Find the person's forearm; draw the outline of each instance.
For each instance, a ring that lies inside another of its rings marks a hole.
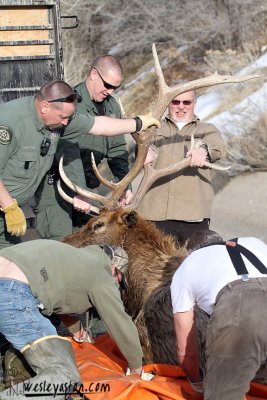
[[[95,118],[95,122],[90,132],[91,133],[95,135],[100,135],[111,136],[128,133],[132,133],[135,132],[136,128],[136,123],[134,119],[120,119],[112,118],[104,116],[100,116]]]
[[[14,200],[10,194],[7,190],[3,182],[1,180],[0,183],[0,204],[1,208],[4,208],[8,206],[14,202]]]
[[[178,312],[174,314],[174,318],[176,335],[176,344],[177,356],[179,364],[189,378],[191,382],[199,382],[202,380],[199,368],[198,344],[196,327],[194,317],[194,311],[195,310],[191,309],[185,312]]]
[[[198,354],[196,353],[191,353],[183,354],[183,355],[178,353],[178,361],[180,366],[192,382],[198,382],[202,381],[202,378],[199,367],[199,361]]]
[[[194,324],[187,337],[183,335],[177,338],[177,355],[179,364],[183,370],[192,382],[198,382],[202,380],[199,367],[199,363],[198,346],[196,330]]]

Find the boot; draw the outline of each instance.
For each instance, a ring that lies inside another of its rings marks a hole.
[[[4,378],[5,388],[15,385],[32,377],[36,375],[34,372],[29,366],[29,365],[20,351],[16,350],[13,346],[9,346],[11,347],[5,352],[4,361]]]
[[[9,388],[0,393],[0,400],[7,400],[18,399],[20,400],[29,398],[39,400],[49,400],[51,399],[64,400],[67,395],[73,392],[75,385],[81,385],[81,379],[76,366],[73,349],[71,342],[68,338],[57,336],[49,336],[37,340],[24,347],[21,352],[32,369],[36,374],[36,376]]]

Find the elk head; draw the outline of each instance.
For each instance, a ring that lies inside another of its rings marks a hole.
[[[98,216],[89,220],[89,222],[77,232],[64,238],[62,242],[68,243],[76,247],[83,247],[92,244],[109,243],[107,244],[123,247],[124,238],[128,230],[133,228],[138,224],[137,212],[133,210],[126,210],[122,208],[118,208],[114,210],[110,210],[106,208],[102,208]]]

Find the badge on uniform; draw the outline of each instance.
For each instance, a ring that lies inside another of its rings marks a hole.
[[[0,126],[0,144],[1,144],[5,145],[10,143],[12,138],[12,132],[9,127],[8,127],[1,125]]]

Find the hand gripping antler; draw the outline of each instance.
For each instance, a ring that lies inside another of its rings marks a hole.
[[[125,206],[125,208],[137,209],[140,203],[144,196],[152,185],[154,183],[159,179],[165,176],[167,176],[180,171],[184,169],[190,165],[190,157],[187,157],[176,163],[172,165],[158,170],[153,168],[154,162],[144,165],[144,173],[141,181],[136,191],[133,199],[129,205]],[[226,167],[221,166],[217,164],[206,161],[203,164],[202,168],[205,167],[211,169],[220,171],[224,171],[230,169],[230,166]],[[191,150],[195,148],[195,143],[193,135],[191,135]]]
[[[97,178],[106,186],[113,191],[105,197],[85,190],[73,184],[69,185],[65,180],[62,174],[63,168],[60,169],[60,175],[65,182],[70,188],[78,193],[91,199],[96,200],[96,196],[98,201],[107,208],[116,208],[120,198],[128,186],[139,173],[143,167],[151,140],[155,134],[156,128],[157,127],[153,126],[140,133],[133,133],[132,135],[137,145],[138,150],[136,159],[130,171],[120,182],[116,183],[110,182],[101,176],[92,157],[92,165]],[[188,82],[181,85],[173,87],[169,87],[166,83],[161,69],[154,43],[152,49],[155,67],[158,83],[158,96],[157,101],[152,113],[154,117],[160,120],[169,104],[172,99],[180,94],[201,88],[228,83],[237,83],[246,81],[257,78],[261,75],[251,75],[240,77],[228,75],[220,75],[216,73],[211,76]],[[164,169],[165,175],[182,169],[177,165],[169,167]],[[185,167],[189,165],[190,159],[181,161]],[[151,166],[147,165],[144,170],[150,170]],[[211,167],[211,164],[205,166]]]

